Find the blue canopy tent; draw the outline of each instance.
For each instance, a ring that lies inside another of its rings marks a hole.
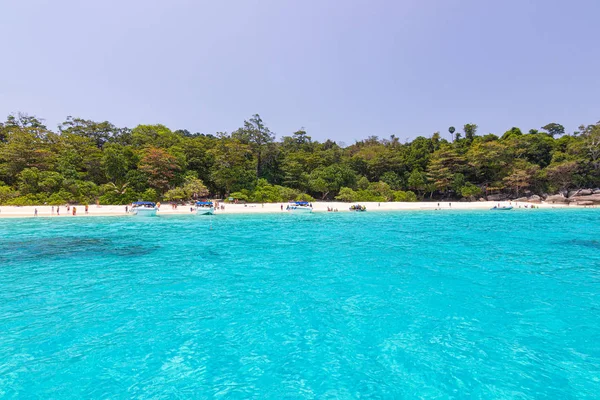
[[[149,206],[153,207],[156,206],[156,203],[152,202],[144,201],[136,201],[138,202],[133,202],[132,205],[140,205]]]

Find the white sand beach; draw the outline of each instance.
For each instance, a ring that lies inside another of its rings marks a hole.
[[[516,209],[529,209],[533,205],[537,208],[578,208],[582,206],[555,204],[537,204],[509,201],[496,202],[488,201],[480,202],[363,202],[359,204],[366,206],[368,212],[388,211],[443,210],[485,210],[497,206],[507,206],[511,205]],[[90,205],[86,215],[85,206],[79,205],[71,206],[68,212],[66,206],[54,207],[45,205],[43,206],[0,206],[0,218],[11,218],[34,217],[36,208],[38,217],[68,218],[91,216],[128,216],[125,210],[126,205]],[[234,204],[222,203],[225,207],[215,211],[215,215],[226,214],[280,213],[285,213],[286,203],[244,204]],[[313,212],[328,212],[328,208],[344,212],[349,212],[349,206],[354,203],[337,202],[313,202]],[[191,205],[184,206],[180,205],[174,210],[170,204],[162,204],[158,215],[179,215],[192,214]],[[73,208],[76,208],[76,216],[73,215]]]

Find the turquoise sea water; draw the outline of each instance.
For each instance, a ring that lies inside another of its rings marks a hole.
[[[370,398],[589,399],[600,397],[600,210],[514,210],[510,212],[452,211],[337,213],[302,215],[226,215],[210,217],[80,217],[57,219],[0,219],[0,398],[238,398],[275,399]]]

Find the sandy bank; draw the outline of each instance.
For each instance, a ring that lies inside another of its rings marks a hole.
[[[517,209],[531,207],[530,203],[502,202],[488,202],[414,202],[410,203],[404,202],[367,202],[359,203],[366,206],[368,212],[387,211],[418,210],[487,210],[496,205],[504,206],[511,205]],[[55,207],[49,206],[0,206],[0,218],[33,217],[37,208],[38,217],[73,218],[72,212],[73,206],[68,213],[66,206]],[[225,204],[225,210],[216,210],[215,215],[224,214],[280,213],[285,212],[286,203],[263,204]],[[77,212],[75,217],[90,216],[128,216],[123,205],[90,205],[87,215],[84,210],[84,206],[76,206]],[[313,212],[327,212],[327,208],[336,209],[340,212],[349,212],[350,203],[336,202],[313,202]],[[184,215],[193,214],[190,210],[190,206],[180,206],[175,210],[168,204],[163,204],[158,215]],[[554,204],[537,204],[534,206],[545,209],[558,208],[580,208],[582,207]],[[58,210],[61,215],[56,215]]]

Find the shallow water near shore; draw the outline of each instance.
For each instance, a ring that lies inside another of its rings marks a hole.
[[[0,220],[0,397],[13,398],[415,398],[480,398],[561,399],[592,398],[600,394],[600,210],[446,211],[248,215],[136,217],[50,218]]]

